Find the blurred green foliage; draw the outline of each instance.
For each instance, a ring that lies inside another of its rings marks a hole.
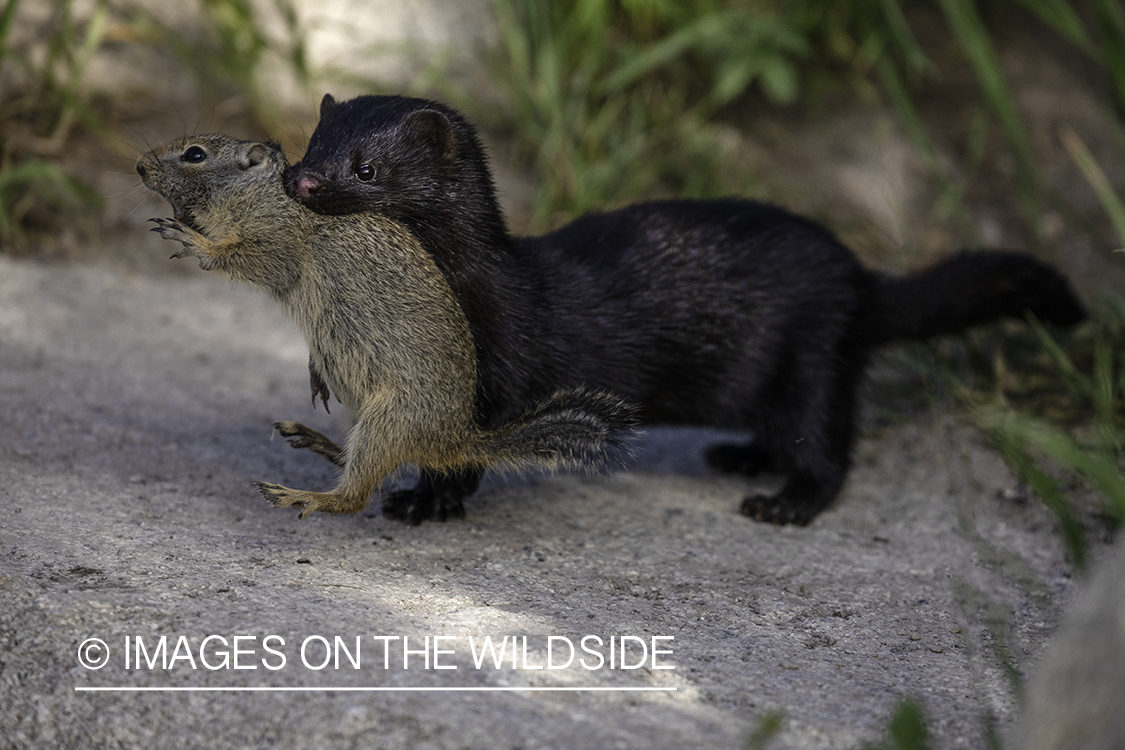
[[[954,166],[942,163],[918,106],[918,94],[938,71],[918,36],[935,18],[977,80],[980,111],[1002,132],[1015,169],[1012,191],[1021,196],[1026,222],[1037,233],[1046,196],[1026,128],[998,59],[995,31],[1019,15],[1036,20],[1082,56],[1102,77],[1117,106],[1125,110],[1125,21],[1118,0],[807,0],[583,0],[565,4],[539,0],[494,0],[501,40],[491,57],[494,75],[508,108],[502,117],[542,181],[534,209],[534,225],[541,229],[593,208],[660,193],[693,196],[730,193],[745,175],[734,175],[723,159],[716,124],[725,106],[752,90],[777,105],[802,101],[828,85],[867,98],[881,96],[893,107],[952,203],[964,192]],[[495,118],[493,111],[477,106],[475,115]]]
[[[104,0],[96,2],[87,24],[76,23],[70,1],[54,5],[50,23],[53,30],[47,42],[43,62],[34,69],[27,57],[12,52],[9,41],[20,0],[7,0],[0,11],[0,75],[6,66],[21,66],[30,71],[32,84],[26,91],[3,102],[0,108],[0,246],[7,246],[19,237],[22,226],[37,209],[52,212],[81,210],[98,206],[99,200],[95,193],[60,167],[53,158],[63,147],[76,123],[96,131],[101,124],[90,109],[82,84],[86,69],[101,42],[108,11]]]
[[[23,0],[2,0],[0,7],[0,72],[11,85],[0,98],[0,247],[9,248],[23,243],[28,227],[57,231],[55,224],[73,226],[80,217],[92,214],[102,203],[96,192],[71,173],[61,156],[75,134],[86,134],[112,146],[113,134],[98,109],[86,80],[89,66],[104,45],[109,27],[117,26],[116,37],[173,51],[213,104],[221,98],[243,97],[250,103],[250,113],[264,132],[274,131],[282,115],[257,83],[262,66],[278,60],[292,70],[300,83],[310,81],[304,37],[293,0],[274,0],[268,10],[280,31],[267,36],[261,6],[248,0],[199,0],[198,28],[169,27],[161,16],[125,0],[93,0],[92,4],[69,0],[54,0],[32,40],[13,41],[12,31]]]
[[[887,737],[883,744],[866,748],[865,750],[927,750],[928,729],[926,720],[921,706],[913,700],[904,700],[899,705],[888,721]]]

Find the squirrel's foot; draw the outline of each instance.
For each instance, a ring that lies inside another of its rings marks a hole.
[[[295,506],[302,509],[297,519],[302,520],[312,513],[316,511],[333,514],[346,514],[360,512],[365,504],[365,500],[356,501],[334,493],[324,493],[296,490],[280,485],[257,481],[256,486],[267,501],[275,507]]]
[[[322,434],[293,421],[280,421],[273,423],[273,428],[277,430],[280,435],[288,440],[288,444],[295,449],[308,449],[322,456],[339,467],[343,468],[346,462],[344,449]]]

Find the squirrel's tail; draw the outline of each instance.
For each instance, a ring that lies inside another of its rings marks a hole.
[[[1066,279],[1055,269],[1025,254],[1000,251],[961,251],[919,272],[902,277],[877,276],[873,307],[861,334],[872,346],[897,340],[920,340],[934,336],[958,333],[970,327],[1006,317],[1023,318],[1029,311],[1042,321],[1064,326],[1072,326],[1085,319],[1085,310]]]
[[[532,468],[559,469],[570,468],[603,469],[621,457],[626,448],[627,437],[638,424],[637,409],[630,403],[608,392],[578,388],[559,391],[538,403],[518,418],[482,435],[474,457],[482,466],[500,464],[517,469]]]

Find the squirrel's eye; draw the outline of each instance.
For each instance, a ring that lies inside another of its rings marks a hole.
[[[356,177],[362,181],[369,181],[374,178],[376,171],[372,165],[368,164],[361,164],[356,170]]]
[[[186,162],[195,163],[202,162],[206,157],[206,153],[200,146],[191,146],[182,154],[181,159]]]

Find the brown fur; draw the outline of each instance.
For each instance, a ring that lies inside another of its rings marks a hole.
[[[404,462],[441,472],[486,468],[494,464],[552,468],[596,459],[613,443],[612,433],[632,422],[632,409],[608,394],[574,391],[557,394],[509,425],[485,433],[475,425],[476,358],[468,323],[446,280],[412,234],[394,221],[372,212],[338,217],[316,214],[287,197],[280,179],[287,162],[278,146],[213,135],[178,139],[143,156],[136,166],[146,186],[165,197],[173,206],[175,219],[154,219],[161,237],[184,244],[173,257],[196,256],[201,267],[265,289],[297,324],[309,344],[311,369],[354,415],[355,421],[344,447],[295,422],[279,422],[274,426],[296,446],[309,448],[345,469],[332,492],[308,492],[260,482],[259,489],[274,506],[302,506],[301,519],[314,511],[348,513],[361,511],[374,488]]]

